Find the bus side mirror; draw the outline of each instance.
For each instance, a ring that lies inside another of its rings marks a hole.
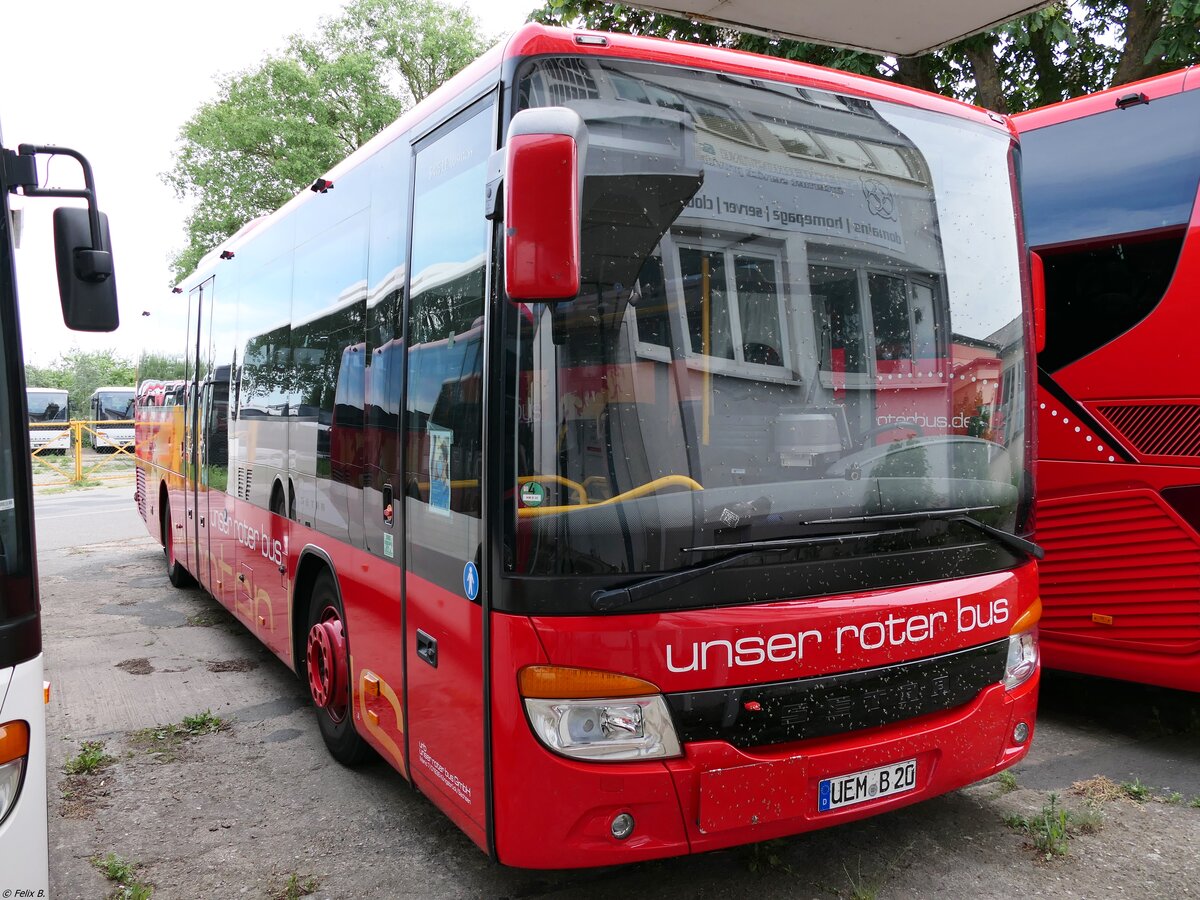
[[[101,247],[93,247],[88,209],[66,207],[54,210],[53,225],[59,289],[64,322],[71,330],[97,332],[112,332],[118,327],[119,319],[116,288],[107,216],[99,212]]]
[[[1034,323],[1034,348],[1036,353],[1041,353],[1044,349],[1046,341],[1046,295],[1044,265],[1041,257],[1038,253],[1030,251],[1030,267]]]
[[[504,184],[505,266],[506,291],[510,299],[532,301],[570,300],[578,294],[580,283],[580,243],[583,178],[587,148],[587,128],[580,115],[565,107],[526,109],[515,114],[508,131]]]

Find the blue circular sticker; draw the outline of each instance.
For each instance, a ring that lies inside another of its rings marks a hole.
[[[465,595],[469,600],[474,601],[478,595],[480,586],[479,581],[479,575],[476,567],[473,562],[467,562],[463,571],[463,584]]]

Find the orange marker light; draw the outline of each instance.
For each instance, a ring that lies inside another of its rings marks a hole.
[[[1038,623],[1042,617],[1043,607],[1039,596],[1033,602],[1029,607],[1018,619],[1011,629],[1009,634],[1018,634],[1028,630]]]
[[[660,691],[652,683],[626,675],[595,670],[554,666],[535,665],[522,668],[518,674],[519,689],[522,697],[540,699],[593,699],[617,697],[621,698],[656,694]]]
[[[0,725],[0,766],[27,756],[29,751],[29,743],[30,731],[28,723],[22,720],[8,722]]]
[[[44,705],[48,705],[50,701],[51,691],[51,683],[45,680],[43,684],[44,698]]]

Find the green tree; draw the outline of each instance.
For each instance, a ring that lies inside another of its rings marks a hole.
[[[135,368],[132,362],[118,355],[115,350],[87,351],[74,349],[59,357],[48,366],[26,365],[25,371],[27,384],[32,387],[47,387],[67,390],[69,397],[69,414],[72,419],[90,419],[90,399],[93,392],[100,386],[134,386]]]
[[[185,366],[182,354],[148,353],[144,352],[137,364],[137,377],[139,382],[146,380],[179,380],[184,378]]]
[[[356,0],[337,18],[321,22],[318,39],[294,35],[281,55],[268,57],[257,67],[225,77],[219,85],[217,98],[202,105],[182,127],[172,169],[162,176],[179,198],[195,201],[186,223],[186,245],[171,263],[176,279],[192,271],[203,255],[254,218],[277,209],[480,54],[487,45],[472,14],[437,0]]]
[[[1187,66],[1200,59],[1200,0],[1083,0],[1056,3],[991,31],[959,41],[939,51],[916,57],[887,57],[788,40],[779,40],[593,0],[549,0],[533,17],[542,22],[680,39],[784,57],[871,75],[958,98],[1003,112],[1015,112],[1059,101]]]

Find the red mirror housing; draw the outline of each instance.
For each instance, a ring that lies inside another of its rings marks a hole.
[[[1046,293],[1044,267],[1043,261],[1040,254],[1030,251],[1030,269],[1034,323],[1034,334],[1035,352],[1039,353],[1043,351],[1046,343]]]
[[[564,107],[523,110],[514,117],[508,135],[504,186],[505,258],[505,285],[508,296],[516,300],[540,301],[573,299],[579,293],[582,180],[587,145],[586,128],[578,114]]]

